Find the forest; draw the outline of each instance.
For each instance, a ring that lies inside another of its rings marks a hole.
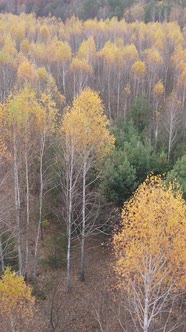
[[[186,332],[186,151],[186,56],[185,1],[179,1],[108,1],[95,2],[97,6],[91,15],[90,1],[83,1],[84,7],[77,7],[77,1],[66,16],[55,14],[59,4],[67,8],[71,1],[44,1],[31,1],[20,1],[0,2],[0,121],[0,303],[0,332],[42,331],[61,332],[85,331],[90,332],[172,332]]]

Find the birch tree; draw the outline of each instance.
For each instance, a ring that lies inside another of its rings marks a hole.
[[[125,290],[129,303],[129,307],[135,330],[146,332],[158,330],[161,331],[173,331],[177,324],[171,327],[171,305],[177,296],[183,291],[185,286],[186,258],[186,249],[185,245],[186,235],[186,206],[180,190],[175,192],[174,187],[171,183],[167,188],[160,177],[152,176],[147,178],[145,182],[141,184],[129,201],[125,203],[122,213],[121,231],[115,234],[113,240],[113,247],[116,259],[114,264],[114,268],[117,278],[117,285],[121,290]],[[160,314],[164,312],[163,316]]]
[[[65,113],[62,123],[62,130],[64,134],[67,146],[71,153],[68,160],[68,168],[70,163],[71,178],[74,165],[76,165],[78,171],[81,177],[81,255],[80,278],[83,282],[85,278],[85,244],[87,220],[87,210],[88,188],[95,179],[88,180],[88,175],[91,169],[95,168],[97,163],[112,150],[114,142],[114,138],[110,133],[107,127],[109,123],[106,116],[104,114],[104,110],[102,102],[98,94],[90,89],[88,88],[81,92],[81,94],[74,99],[72,107]],[[69,188],[72,189],[72,184],[69,177]],[[69,196],[69,207],[71,203],[71,200]],[[72,212],[69,208],[69,214]]]

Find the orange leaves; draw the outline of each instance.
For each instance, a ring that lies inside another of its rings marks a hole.
[[[148,267],[144,261],[150,259],[155,262],[162,261],[166,261],[166,267],[159,268],[155,277],[160,279],[163,275],[166,281],[173,276],[175,285],[181,287],[185,287],[183,276],[186,271],[186,249],[185,245],[186,237],[186,207],[181,191],[175,191],[173,185],[166,186],[163,180],[158,176],[149,176],[143,184],[141,184],[129,201],[125,203],[122,213],[122,229],[120,233],[114,235],[113,244],[114,251],[117,259],[115,267],[117,274],[128,279],[135,275],[142,281],[142,277],[147,271]]]
[[[10,268],[7,268],[0,282],[0,304],[1,302],[0,311],[0,315],[6,315],[10,317],[17,316],[31,320],[33,316],[33,310],[35,302],[35,298],[31,295],[32,291],[30,287],[25,284],[23,276],[18,276],[15,272],[11,272]]]
[[[162,95],[164,91],[164,86],[162,82],[161,81],[157,82],[154,86],[153,91],[155,95]]]

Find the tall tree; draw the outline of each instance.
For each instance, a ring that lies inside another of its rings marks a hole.
[[[80,278],[83,282],[85,276],[84,266],[85,262],[85,245],[87,222],[87,215],[88,191],[91,184],[97,179],[94,178],[88,181],[88,175],[91,169],[95,168],[97,162],[99,163],[103,157],[109,153],[113,147],[114,139],[107,128],[109,122],[104,114],[104,110],[102,102],[98,94],[88,88],[81,92],[81,94],[75,98],[72,107],[66,113],[63,119],[62,126],[62,130],[65,136],[67,146],[74,154],[68,162],[72,163],[72,157],[75,158],[75,163],[81,175],[82,186],[81,217],[81,255]]]
[[[113,240],[113,246],[116,259],[114,266],[115,271],[118,278],[117,285],[121,290],[125,290],[128,297],[130,312],[132,316],[135,330],[145,332],[154,331],[157,329],[164,331],[171,331],[171,314],[171,307],[172,299],[182,291],[185,287],[186,259],[186,249],[185,245],[186,235],[186,206],[180,190],[175,192],[174,188],[171,184],[167,187],[164,182],[160,177],[152,176],[147,178],[145,182],[141,184],[129,201],[125,203],[122,213],[121,231],[115,234]],[[161,318],[161,312],[167,312],[162,319]]]

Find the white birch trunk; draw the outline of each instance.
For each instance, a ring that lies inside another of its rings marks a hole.
[[[21,241],[20,232],[21,234],[20,221],[20,195],[19,178],[18,174],[17,155],[17,148],[16,135],[14,131],[14,133],[14,174],[14,188],[15,202],[16,218],[17,236],[18,254],[19,276],[20,275],[22,274],[22,258]]]
[[[29,254],[29,242],[28,244],[29,233],[30,215],[30,196],[29,179],[28,161],[27,146],[26,148],[25,155],[25,159],[26,177],[26,248],[25,265],[25,277],[27,281],[28,274],[28,270]]]
[[[85,280],[85,270],[84,272],[85,264],[85,236],[86,218],[86,213],[85,209],[86,207],[86,162],[84,159],[83,166],[83,188],[82,197],[82,226],[81,243],[81,254],[80,271],[80,280],[83,281]]]
[[[72,152],[70,163],[70,167],[69,174],[67,174],[67,209],[68,213],[67,220],[67,290],[69,291],[71,287],[71,278],[70,274],[71,266],[71,245],[72,219],[72,204],[73,194],[72,196],[73,187],[72,183],[73,179],[73,154]]]
[[[37,263],[37,259],[39,242],[40,234],[41,233],[42,219],[43,200],[43,159],[45,146],[46,134],[45,132],[44,134],[41,138],[40,158],[40,186],[39,205],[39,216],[37,232],[35,244],[34,261],[33,275],[34,281],[36,277]]]

